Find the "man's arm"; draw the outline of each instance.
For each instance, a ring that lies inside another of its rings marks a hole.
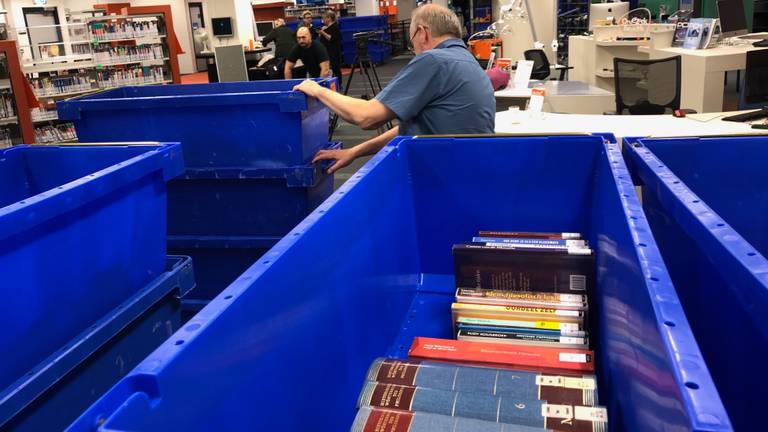
[[[399,134],[399,126],[395,126],[394,128],[369,140],[349,149],[335,150],[321,150],[315,156],[312,162],[323,160],[333,160],[337,161],[326,171],[331,174],[342,168],[347,166],[358,157],[376,154],[380,150],[389,142]]]
[[[330,66],[330,62],[328,61],[324,61],[320,63],[320,77],[328,77],[329,75]]]
[[[332,35],[326,32],[324,27],[318,31],[318,34],[327,40],[330,41],[332,37]]]
[[[294,87],[294,90],[298,90],[303,92],[312,97],[316,97],[332,111],[338,114],[341,118],[362,128],[368,130],[377,128],[396,117],[392,111],[379,101],[375,99],[369,100],[356,99],[326,88],[322,87],[312,80],[307,80]]]
[[[272,31],[270,31],[269,34],[265,36],[262,40],[262,45],[265,46],[269,43],[275,41],[275,34],[274,30]]]
[[[285,61],[284,70],[284,79],[292,79],[292,70],[295,64],[294,62],[287,60]]]

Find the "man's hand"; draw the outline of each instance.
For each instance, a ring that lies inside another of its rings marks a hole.
[[[307,79],[303,81],[298,85],[294,86],[293,90],[302,92],[311,97],[317,97],[322,88],[318,83],[312,80]]]
[[[355,160],[357,156],[352,148],[348,149],[332,150],[320,150],[315,156],[312,161],[312,163],[323,160],[333,160],[337,161],[327,170],[327,173],[332,174],[338,170],[349,165],[353,161]]]

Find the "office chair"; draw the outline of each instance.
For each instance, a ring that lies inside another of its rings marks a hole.
[[[738,108],[741,110],[757,108],[761,108],[768,105],[768,50],[747,51],[746,60],[746,67],[744,77],[740,84]]]
[[[681,56],[670,57],[670,58],[654,60],[643,60],[614,58],[614,72],[616,107],[616,114],[645,115],[664,114],[680,108],[681,90]]]
[[[524,58],[527,60],[533,61],[533,68],[531,76],[531,79],[536,80],[546,80],[551,75],[551,66],[543,49],[532,49],[524,51]],[[568,70],[573,69],[573,67],[555,65],[554,69],[560,72],[559,80],[561,81],[565,80],[565,75]]]

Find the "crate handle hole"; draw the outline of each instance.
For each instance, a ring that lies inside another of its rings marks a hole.
[[[658,282],[659,280],[659,279],[655,277],[651,277],[649,278],[651,281]]]
[[[644,243],[639,243],[638,246],[642,247],[646,247],[648,246]]]
[[[677,325],[674,322],[670,321],[665,321],[664,324],[669,327],[674,327]]]
[[[757,254],[754,252],[750,252],[746,254],[749,256],[754,256]]]
[[[693,382],[687,382],[686,381],[685,386],[691,389],[695,390],[699,389],[699,385],[697,383]]]
[[[701,201],[699,200],[693,200],[692,203],[698,203]]]
[[[722,223],[721,223],[719,223],[715,226],[720,227],[722,227],[726,225]]]
[[[226,300],[228,300],[232,298],[234,296],[230,295],[228,295],[223,298]]]
[[[177,340],[175,343],[175,345],[182,345],[184,342],[184,340]]]

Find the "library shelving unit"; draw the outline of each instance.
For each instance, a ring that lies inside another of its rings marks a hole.
[[[36,96],[41,102],[40,107],[31,109],[31,116],[37,143],[72,141],[76,140],[72,123],[60,123],[54,106],[57,100],[122,86],[180,83],[180,76],[177,55],[182,53],[173,31],[169,7],[153,7],[153,11],[142,8],[122,8],[122,15],[108,15],[87,17],[81,21],[54,26],[60,36],[60,41],[51,43],[30,43],[28,36],[29,28],[17,30],[22,68]]]
[[[31,119],[30,109],[39,104],[27,81],[21,68],[16,41],[10,40],[0,40],[0,148],[22,143],[34,143],[34,131]]]

